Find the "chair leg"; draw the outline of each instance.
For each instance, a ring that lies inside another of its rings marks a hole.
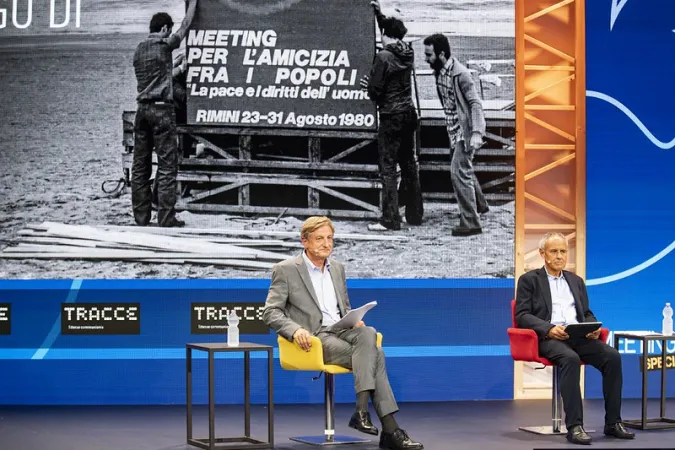
[[[323,446],[366,443],[371,441],[367,439],[343,435],[336,435],[334,428],[334,374],[324,373],[325,379],[325,385],[324,394],[325,400],[324,404],[325,408],[325,426],[324,435],[318,436],[308,436],[290,437],[291,440],[317,446]]]
[[[562,416],[563,405],[560,387],[560,382],[561,370],[559,366],[553,366],[552,387],[552,426],[519,427],[520,430],[541,435],[563,435],[567,433],[567,428],[563,425]],[[596,430],[584,430],[588,433],[594,432]]]
[[[552,426],[539,426],[519,427],[520,430],[540,435],[562,435],[568,433],[564,425],[562,425],[562,399],[560,391],[560,368],[557,366],[553,366],[552,383]]]
[[[565,427],[562,423],[562,398],[560,388],[560,376],[561,372],[559,366],[554,366],[553,369],[552,384],[553,382],[552,391],[552,429],[553,433],[566,433],[567,431]]]
[[[326,442],[333,442],[335,437],[334,422],[334,375],[326,373],[325,376],[325,387],[324,391],[325,401],[324,400],[325,408],[325,436]]]

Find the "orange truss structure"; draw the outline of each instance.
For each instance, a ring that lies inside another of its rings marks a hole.
[[[586,223],[585,218],[585,138],[586,132],[585,97],[585,5],[583,0],[516,0],[516,211],[515,255],[516,279],[526,271],[543,266],[538,251],[538,240],[547,231],[559,231],[567,237],[569,244],[568,269],[585,278]],[[514,398],[551,398],[550,374],[516,362],[514,374]]]

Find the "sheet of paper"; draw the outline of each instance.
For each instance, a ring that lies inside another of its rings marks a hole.
[[[377,305],[377,301],[372,301],[360,307],[355,309],[351,309],[342,319],[328,328],[337,329],[343,329],[350,328],[354,327],[357,323],[361,321],[367,312],[375,306]]]

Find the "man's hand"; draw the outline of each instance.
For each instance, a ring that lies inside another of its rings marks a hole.
[[[185,53],[183,52],[178,52],[173,60],[173,66],[174,68],[179,66],[182,65],[185,60]]]
[[[586,338],[591,339],[598,339],[600,336],[601,332],[601,328],[598,328],[596,331],[589,333],[586,336]]]
[[[369,77],[368,75],[364,75],[361,79],[360,82],[360,86],[362,90],[367,90],[369,81]]]
[[[381,8],[380,5],[379,0],[371,0],[370,4],[371,6],[374,10],[377,13],[381,12]]]
[[[365,326],[365,325],[364,321],[360,321],[353,327],[356,328],[361,327]]]
[[[548,337],[554,339],[561,340],[565,340],[569,339],[569,335],[565,332],[565,327],[564,327],[560,325],[556,325],[550,329],[547,334]]]
[[[311,335],[306,329],[300,328],[293,334],[293,338],[303,350],[308,352],[311,348],[312,344],[311,343]]]
[[[470,146],[474,151],[479,149],[479,148],[483,146],[483,139],[480,133],[473,133],[470,140]]]

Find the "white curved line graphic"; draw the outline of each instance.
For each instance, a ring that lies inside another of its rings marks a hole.
[[[587,286],[599,285],[608,283],[625,278],[641,271],[649,267],[665,257],[667,255],[675,249],[675,241],[674,241],[660,252],[642,263],[634,267],[610,276],[588,280],[586,282]]]
[[[669,142],[663,142],[654,136],[633,112],[620,102],[612,97],[596,91],[587,90],[586,93],[587,97],[596,98],[607,102],[614,106],[630,118],[648,139],[656,146],[662,149],[666,149],[667,150],[675,147],[675,137]]]
[[[614,25],[619,15],[626,4],[629,0],[613,0],[611,5],[610,18],[610,31],[612,31]]]
[[[596,98],[607,102],[614,106],[630,118],[648,139],[656,146],[662,149],[666,149],[667,150],[675,147],[675,137],[669,142],[662,142],[652,134],[638,117],[633,112],[620,102],[612,97],[596,91],[587,90],[586,93],[587,97]]]

